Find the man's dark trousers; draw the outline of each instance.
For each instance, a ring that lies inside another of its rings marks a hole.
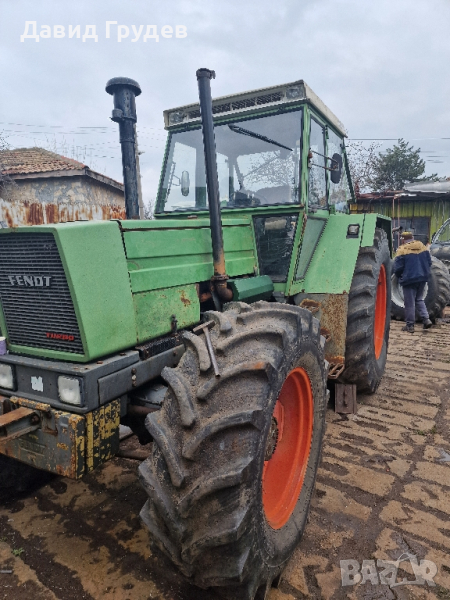
[[[407,326],[414,326],[415,322],[415,313],[416,309],[421,319],[424,320],[428,319],[429,317],[425,304],[424,299],[425,294],[424,294],[426,282],[421,282],[414,284],[403,286],[403,290],[405,309],[405,320]]]

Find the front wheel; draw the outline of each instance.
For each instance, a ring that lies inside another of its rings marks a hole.
[[[384,230],[376,228],[373,246],[360,248],[349,294],[346,339],[345,369],[340,379],[344,383],[356,384],[358,392],[369,393],[374,393],[378,387],[385,370],[390,326],[391,276],[391,262],[389,246],[387,236]]]
[[[258,302],[252,305],[232,302],[223,313],[211,312],[205,316],[216,323],[210,334],[220,371],[220,377],[215,377],[203,339],[185,332],[186,350],[177,368],[164,370],[162,374],[169,386],[161,411],[147,417],[147,426],[154,440],[153,455],[140,466],[140,477],[149,498],[140,515],[150,531],[153,544],[163,551],[191,582],[203,588],[214,588],[217,593],[228,600],[249,600],[265,598],[272,581],[278,576],[300,540],[305,526],[322,446],[326,397],[325,365],[318,321],[306,310],[291,306]]]

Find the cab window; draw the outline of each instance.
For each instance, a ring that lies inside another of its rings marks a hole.
[[[311,118],[309,152],[309,174],[308,197],[308,204],[309,208],[327,208],[327,180],[325,167],[327,166],[325,158],[325,130],[323,126],[313,118]]]

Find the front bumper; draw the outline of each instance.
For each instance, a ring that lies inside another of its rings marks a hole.
[[[18,397],[40,403],[45,403],[58,411],[80,414],[87,414],[110,402],[131,392],[154,378],[159,376],[164,367],[173,367],[177,365],[184,351],[184,345],[177,345],[156,355],[141,359],[137,350],[131,350],[84,365],[28,357],[12,354],[0,355],[0,364],[10,365],[14,372],[14,389],[0,388],[0,395],[7,397]],[[62,375],[79,381],[83,404],[79,406],[62,402],[58,390],[58,379]]]
[[[9,398],[0,396],[0,453],[43,470],[74,479],[78,479],[112,457],[117,453],[119,445],[120,398],[84,415],[57,410],[47,404],[13,396]],[[15,419],[16,409],[29,409],[20,411]]]

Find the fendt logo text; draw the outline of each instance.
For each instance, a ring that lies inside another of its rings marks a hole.
[[[22,275],[7,275],[11,286],[36,287],[50,287],[52,277],[48,276]]]

